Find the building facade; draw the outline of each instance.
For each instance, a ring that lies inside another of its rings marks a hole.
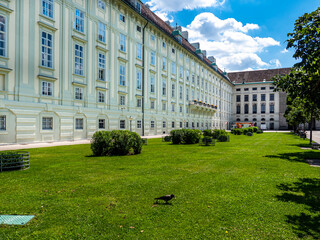
[[[249,71],[237,72],[229,73],[229,79],[234,83],[233,94],[233,122],[250,122],[263,129],[274,130],[288,129],[287,123],[283,115],[284,115],[286,108],[286,94],[283,92],[274,92],[274,87],[272,79],[275,75],[284,75],[290,73],[290,68],[282,68],[280,69]]]
[[[201,50],[199,44],[188,43],[187,33],[164,22],[138,0],[0,0],[0,143],[14,143],[84,139],[89,138],[98,130],[128,129],[143,135],[153,135],[165,133],[178,128],[195,128],[199,129],[216,128],[228,129],[232,121],[232,98],[233,84],[225,73],[218,68],[213,57],[206,57],[206,52]]]

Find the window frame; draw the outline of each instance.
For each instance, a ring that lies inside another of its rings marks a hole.
[[[98,129],[106,129],[106,128],[105,125],[106,127],[105,123],[105,119],[98,119]],[[103,127],[101,127],[101,124],[103,124]]]
[[[49,131],[53,130],[53,117],[42,117],[42,130]]]
[[[53,69],[53,51],[54,41],[53,34],[50,32],[43,30],[41,30],[41,66],[44,67],[48,68]],[[46,35],[45,39],[43,35],[44,34]],[[51,40],[50,41],[49,36],[51,36]],[[51,60],[49,59],[51,56]]]
[[[119,64],[119,85],[122,86],[126,86],[126,66],[123,64]]]
[[[53,83],[48,81],[41,81],[41,95],[44,96],[52,97],[53,95]],[[45,85],[47,86],[44,86]],[[52,86],[49,86],[50,85]]]
[[[7,129],[7,118],[6,120],[7,116],[5,115],[0,115],[0,131],[6,131]]]
[[[74,95],[75,100],[81,100],[81,102],[84,98],[83,95],[83,88],[81,87],[75,87],[75,97]]]
[[[54,19],[54,0],[42,0],[42,15],[43,15],[51,19]],[[48,7],[49,5],[49,9],[47,9]],[[50,8],[51,5],[51,10]]]
[[[106,81],[106,57],[104,53],[100,52],[98,52],[98,79],[101,81]]]
[[[80,32],[83,33],[85,32],[85,14],[84,12],[77,8],[75,8],[75,24],[74,28],[75,30]]]
[[[119,48],[120,51],[125,52],[126,52],[126,35],[125,35],[121,33],[120,33]]]
[[[137,58],[137,59],[142,60],[142,44],[141,43],[137,43],[136,48],[137,52],[136,50]]]
[[[101,42],[106,43],[106,24],[105,24],[100,21],[98,23],[98,40]]]
[[[75,43],[74,46],[74,64],[75,62],[74,69],[75,67],[74,72],[77,75],[84,76],[84,46],[77,43]],[[77,48],[78,45],[78,50]]]
[[[105,92],[101,91],[98,91],[98,103],[105,103]]]
[[[83,130],[84,128],[84,119],[82,118],[76,118],[75,121],[76,119],[75,124],[75,129],[78,130]]]

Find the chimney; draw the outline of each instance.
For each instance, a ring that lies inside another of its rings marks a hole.
[[[206,50],[202,50],[202,52],[205,58],[207,55],[207,51]]]
[[[200,43],[198,42],[194,43],[191,43],[192,46],[197,49],[200,49]]]
[[[185,31],[181,32],[181,34],[184,39],[188,40],[188,31]]]

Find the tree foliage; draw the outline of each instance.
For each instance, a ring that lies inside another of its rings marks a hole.
[[[299,60],[289,74],[284,76],[277,76],[273,79],[278,91],[281,90],[286,92],[292,104],[287,111],[286,116],[293,121],[293,119],[297,120],[302,118],[301,112],[302,110],[306,118],[319,118],[318,114],[320,107],[320,28],[320,8],[311,13],[307,13],[300,17],[296,20],[294,30],[292,33],[288,33],[287,48],[291,48],[295,49],[294,58]],[[312,129],[312,120],[310,126]]]

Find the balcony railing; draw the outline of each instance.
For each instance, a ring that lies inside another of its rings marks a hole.
[[[194,100],[190,100],[192,101],[189,101],[189,105],[191,109],[194,109],[206,111],[216,112],[217,108],[217,106],[212,104],[208,104],[201,101]]]

